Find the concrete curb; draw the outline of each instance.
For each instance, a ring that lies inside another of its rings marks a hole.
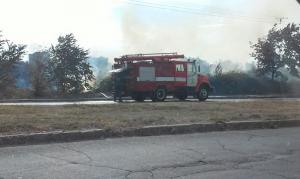
[[[117,131],[97,129],[93,130],[81,131],[57,132],[41,133],[37,133],[26,135],[18,135],[0,136],[0,147],[9,146],[22,145],[51,143],[56,142],[69,142],[85,140],[90,140],[110,138],[121,137],[146,136],[153,136],[164,135],[179,134],[198,133],[218,131],[242,130],[265,129],[270,129],[286,127],[295,127],[300,126],[300,120],[276,120],[272,121],[243,121],[237,122],[205,123],[187,124],[173,125],[151,126],[140,128],[130,128]]]

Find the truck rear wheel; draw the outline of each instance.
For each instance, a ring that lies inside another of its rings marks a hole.
[[[200,87],[198,94],[198,97],[199,101],[204,101],[208,99],[208,89],[205,87]]]
[[[154,93],[154,95],[152,99],[154,101],[164,101],[166,99],[167,95],[167,90],[164,88],[158,88]]]

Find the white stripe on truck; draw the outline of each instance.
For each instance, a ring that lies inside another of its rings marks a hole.
[[[173,77],[156,77],[155,81],[175,81],[175,78]]]
[[[181,82],[186,82],[186,78],[182,77],[176,77],[176,81]]]
[[[155,80],[142,80],[145,81],[151,81],[166,82],[171,82],[175,81],[180,82],[186,82],[186,78],[182,77],[155,77]],[[143,81],[138,77],[137,77],[137,81]]]

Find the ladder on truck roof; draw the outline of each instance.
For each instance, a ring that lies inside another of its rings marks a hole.
[[[120,64],[121,63],[127,62],[142,61],[152,60],[153,61],[170,61],[172,59],[184,58],[184,55],[180,55],[176,53],[151,53],[147,54],[136,54],[124,55],[120,57],[122,58],[115,58],[114,60],[115,62]]]

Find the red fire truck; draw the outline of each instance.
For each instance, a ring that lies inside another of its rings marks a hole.
[[[201,101],[205,101],[212,90],[208,77],[200,73],[201,71],[200,65],[196,61],[192,61],[184,58],[184,55],[180,55],[176,53],[155,53],[153,54],[143,54],[125,55],[119,58],[114,59],[115,63],[112,70],[114,82],[115,96],[130,96],[137,101],[143,101],[148,97],[154,101],[164,101],[169,94],[181,100],[185,100],[189,95],[199,99]]]

